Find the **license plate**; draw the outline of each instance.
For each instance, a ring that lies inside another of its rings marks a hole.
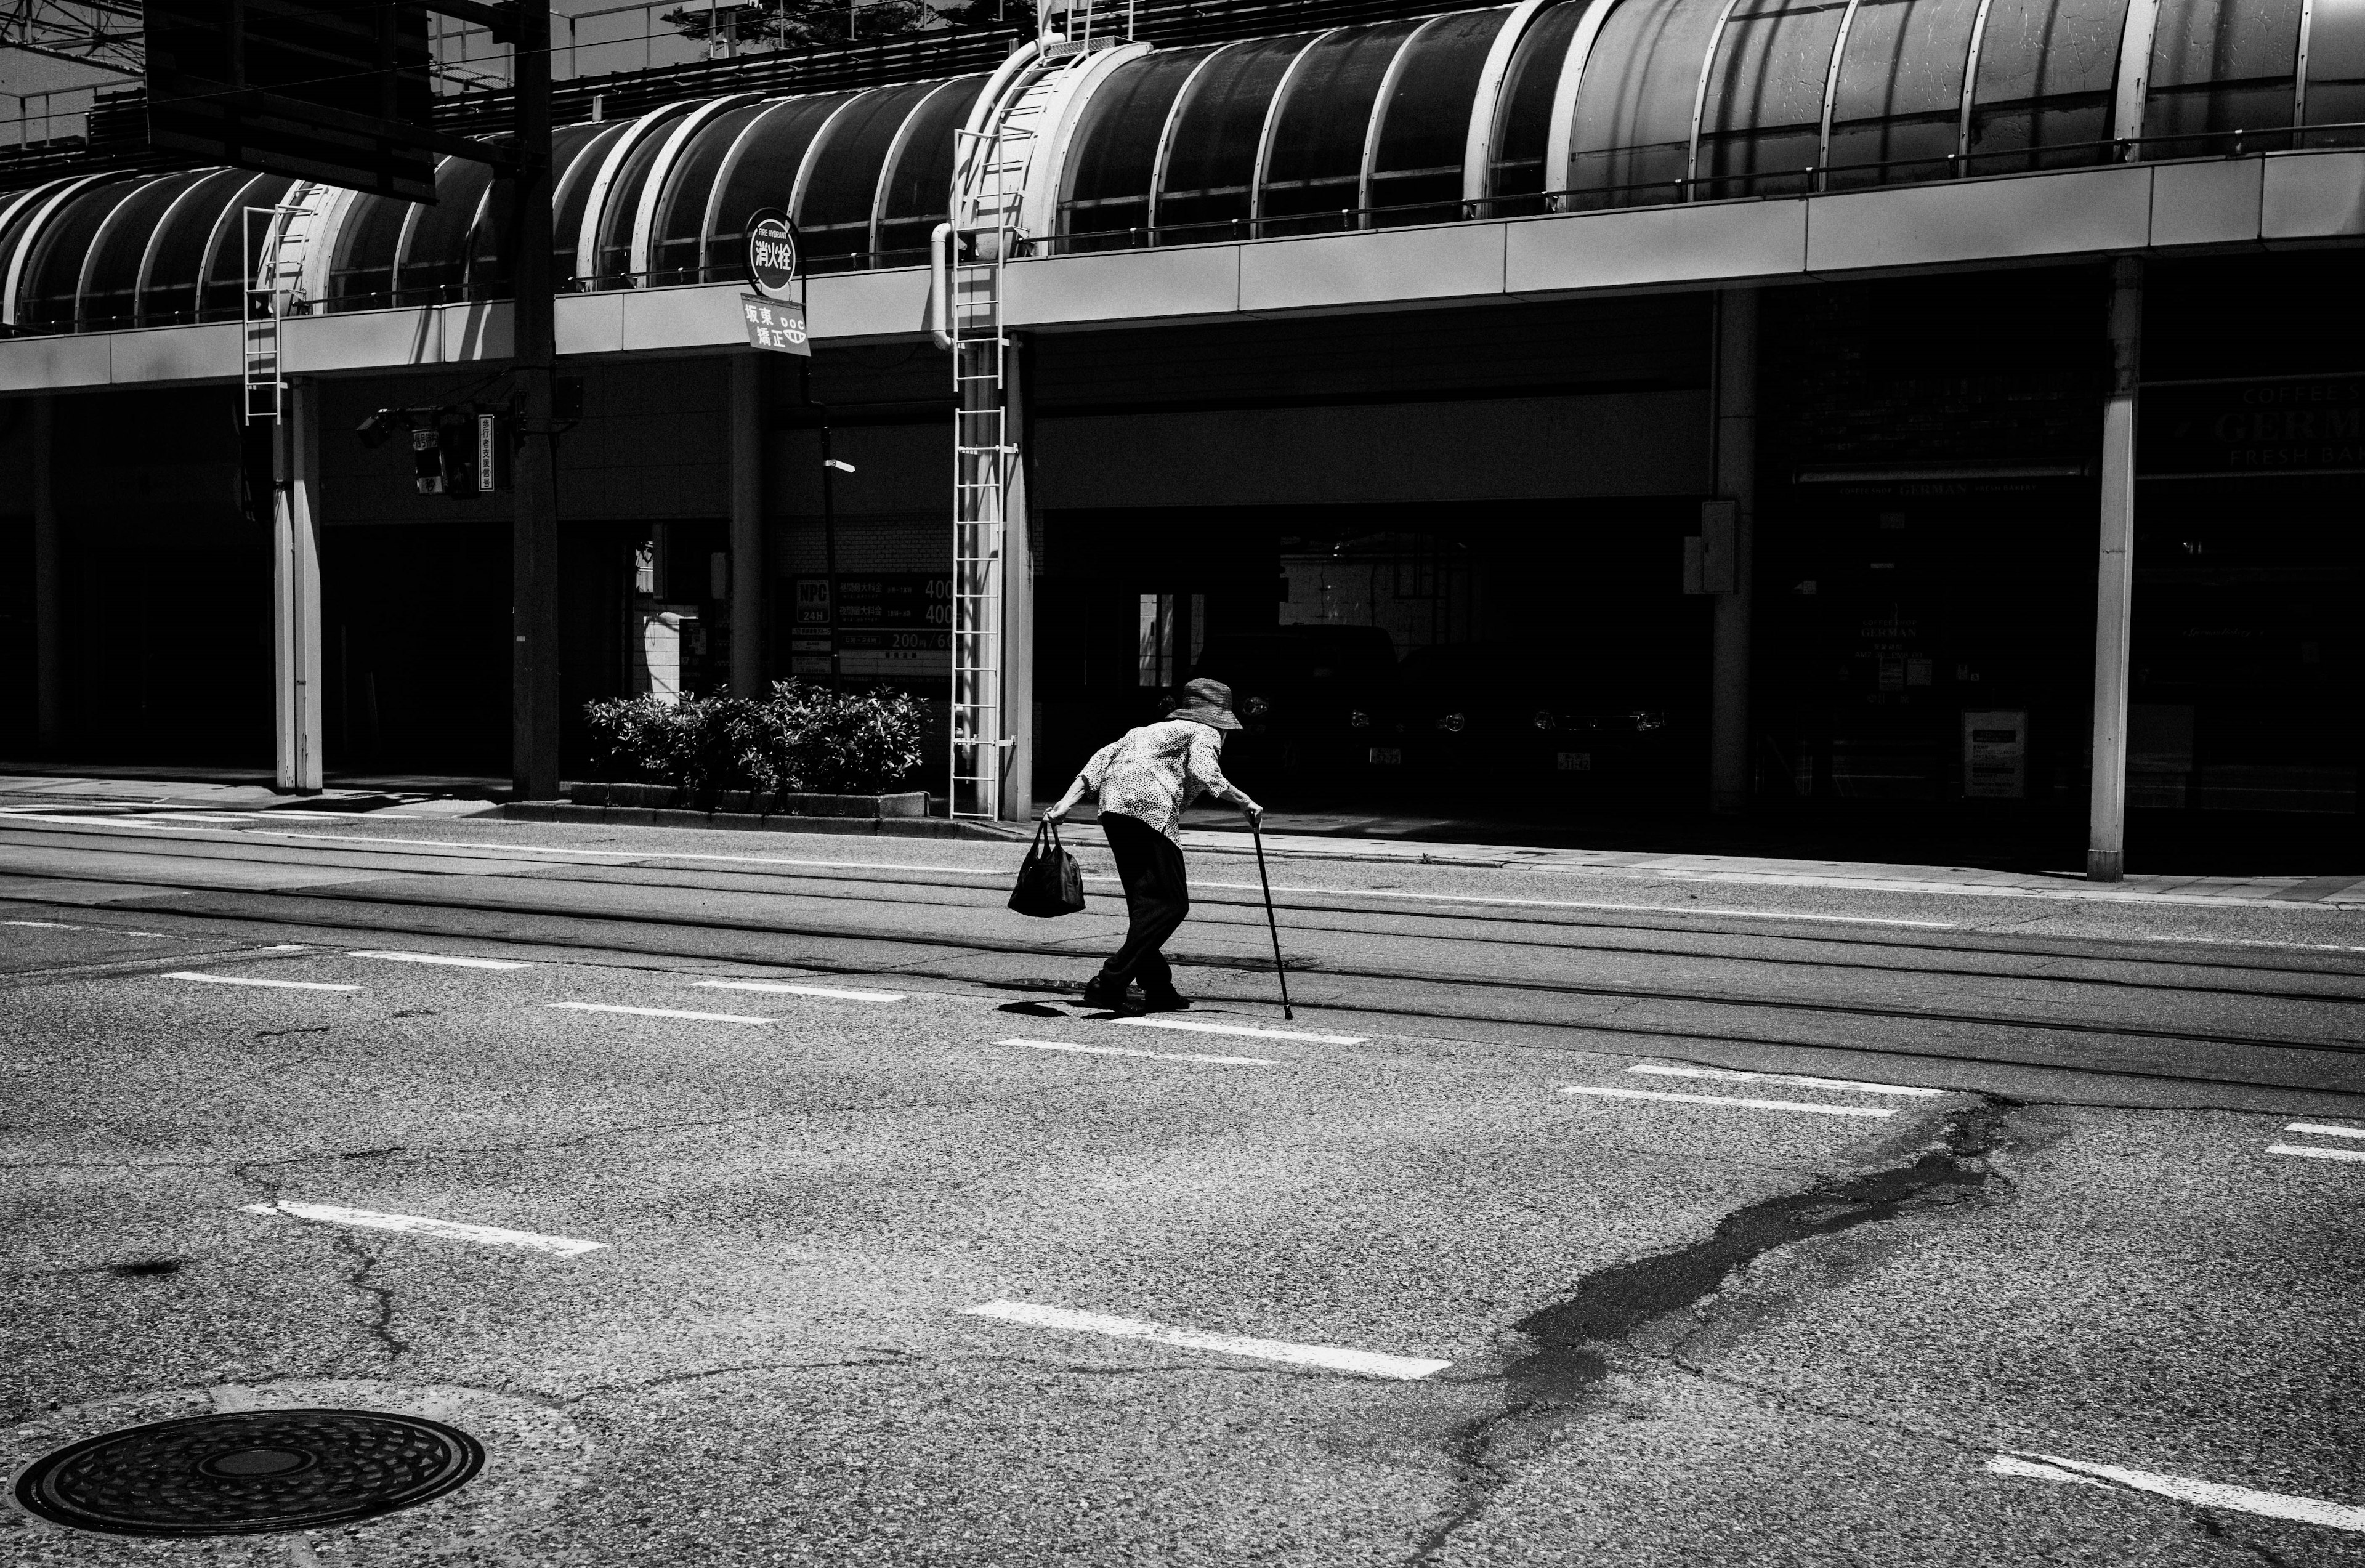
[[[1402,765],[1402,753],[1400,747],[1371,747],[1369,753],[1369,762],[1373,765]]]
[[[1589,753],[1563,751],[1557,754],[1557,768],[1561,771],[1590,771],[1592,767],[1592,758]]]

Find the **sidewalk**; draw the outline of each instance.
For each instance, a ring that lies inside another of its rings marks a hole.
[[[87,765],[66,770],[0,760],[0,809],[36,805],[142,806],[156,809],[233,811],[370,811],[396,805],[413,807],[437,801],[485,803],[506,799],[510,787],[506,780],[462,776],[331,774],[327,788],[313,795],[280,794],[273,789],[270,773],[243,768],[192,767],[166,769]]]

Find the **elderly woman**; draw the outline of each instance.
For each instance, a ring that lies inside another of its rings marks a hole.
[[[1217,763],[1224,735],[1241,727],[1231,709],[1231,689],[1220,682],[1201,678],[1184,687],[1184,703],[1162,721],[1133,730],[1093,754],[1060,800],[1044,812],[1045,820],[1059,823],[1088,794],[1094,796],[1126,897],[1129,917],[1126,939],[1083,990],[1084,1003],[1121,1013],[1182,1011],[1190,1005],[1175,990],[1162,946],[1187,916],[1190,897],[1178,834],[1182,812],[1203,793],[1236,803],[1254,823],[1261,819],[1262,808],[1225,778]],[[1126,997],[1128,985],[1138,980],[1145,1001],[1138,1009]]]

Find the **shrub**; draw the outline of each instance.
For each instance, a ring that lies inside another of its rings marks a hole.
[[[725,790],[876,794],[902,784],[921,763],[924,709],[913,697],[887,689],[850,694],[791,680],[778,683],[764,702],[731,697],[726,691],[668,704],[652,696],[593,701],[584,709],[595,743],[595,767],[603,778],[665,783],[691,791],[700,809],[713,810],[718,794]]]

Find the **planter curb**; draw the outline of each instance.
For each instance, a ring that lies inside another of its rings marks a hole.
[[[1032,827],[921,816],[833,816],[700,811],[626,805],[610,806],[552,801],[533,801],[503,804],[499,815],[510,820],[846,835],[1008,840],[1032,838]]]

